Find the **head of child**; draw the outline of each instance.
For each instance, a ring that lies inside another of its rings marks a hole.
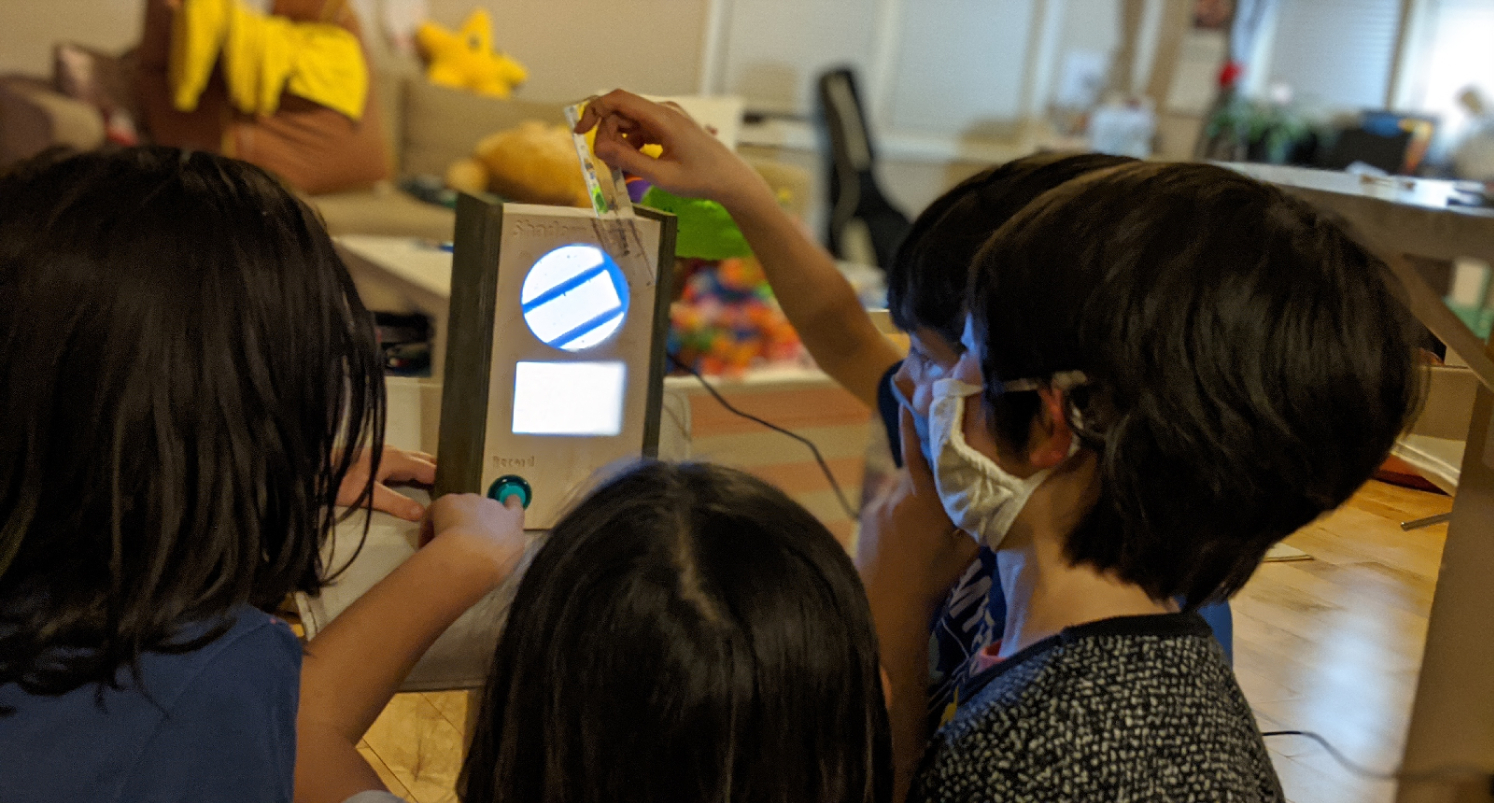
[[[955,373],[984,387],[964,430],[984,430],[986,444],[969,444],[1018,477],[1061,465],[1045,483],[1083,503],[1063,524],[1063,555],[1074,566],[1088,566],[1144,590],[1154,600],[1185,598],[1189,607],[1226,597],[1243,586],[1270,546],[1343,502],[1371,476],[1416,408],[1421,388],[1407,314],[1388,268],[1330,219],[1282,191],[1215,166],[1134,164],[1087,176],[1047,194],[996,232],[972,266],[965,353]],[[1005,385],[1033,380],[1037,390],[1003,392]]]
[[[333,522],[333,500],[358,444],[382,431],[382,377],[372,327],[333,245],[312,211],[258,167],[202,153],[146,148],[39,159],[0,177],[0,401],[6,426],[0,429],[0,684],[16,682],[31,693],[60,693],[90,682],[111,682],[146,650],[183,649],[183,625],[207,622],[209,637],[225,625],[213,621],[240,605],[272,607],[293,590],[320,586],[319,549]]]
[[[778,490],[743,473],[715,466],[648,462],[615,477],[588,496],[556,525],[521,581],[494,659],[462,777],[462,800],[473,803],[513,799],[589,803],[627,799],[667,801],[888,801],[891,792],[890,741],[871,616],[859,579],[845,551],[818,521]]]
[[[897,378],[900,392],[907,398],[919,420],[928,415],[930,384],[950,372],[963,349],[960,342],[965,320],[965,300],[971,261],[995,230],[1042,194],[1080,176],[1135,161],[1129,158],[1090,153],[1080,154],[1044,153],[1017,159],[974,175],[939,197],[916,219],[888,271],[888,307],[895,324],[910,336],[910,349]]]

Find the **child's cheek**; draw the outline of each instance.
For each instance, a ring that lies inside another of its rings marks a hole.
[[[954,367],[953,376],[963,382],[984,387],[985,383],[978,359],[973,351],[967,351],[960,358]]]

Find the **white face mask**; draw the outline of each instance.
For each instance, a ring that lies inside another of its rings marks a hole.
[[[966,400],[979,394],[981,387],[950,378],[938,380],[933,386],[933,401],[929,413],[931,465],[936,488],[945,511],[955,525],[991,549],[997,548],[1032,494],[1052,472],[1053,468],[1043,469],[1025,479],[1008,473],[992,460],[968,445],[963,434]],[[1055,379],[1054,386],[1082,384],[1083,374],[1072,372]],[[1004,384],[1008,391],[1035,389],[1039,384],[1029,380]],[[1070,456],[1078,449],[1077,438],[1071,442]]]

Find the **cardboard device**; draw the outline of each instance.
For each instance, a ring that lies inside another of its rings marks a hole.
[[[599,217],[584,209],[488,203],[466,196],[459,203],[453,271],[449,345],[442,402],[436,493],[485,493],[497,499],[516,492],[527,501],[526,527],[537,530],[552,527],[574,493],[599,468],[622,459],[655,455],[658,443],[675,227],[674,217],[639,208],[635,216]]]
[[[533,537],[550,528],[598,469],[621,460],[655,455],[659,440],[671,270],[676,232],[674,216],[647,210],[600,217],[586,209],[488,203],[465,195],[458,203],[445,383],[442,391],[436,494],[474,492],[502,498],[515,493],[527,504],[526,525]],[[365,539],[361,514],[342,524],[324,559],[328,567],[345,569],[317,598],[297,598],[308,637],[317,632],[418,549],[420,525],[375,512]],[[510,581],[461,617],[430,648],[401,687],[405,691],[472,688],[482,684],[517,581]]]

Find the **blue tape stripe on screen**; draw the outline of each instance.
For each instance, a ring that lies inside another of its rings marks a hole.
[[[626,310],[620,306],[598,316],[557,337],[550,342],[551,346],[563,349],[576,340],[610,323],[623,315]]]
[[[521,306],[522,311],[527,313],[581,286],[602,274],[611,272],[607,263],[603,262],[591,269],[578,274],[571,278],[552,287]]]
[[[594,244],[578,243],[555,249],[538,259],[525,279],[519,306],[526,324],[539,340],[549,346],[573,352],[589,349],[608,340],[622,327],[629,312],[631,293],[627,277],[607,252]]]

